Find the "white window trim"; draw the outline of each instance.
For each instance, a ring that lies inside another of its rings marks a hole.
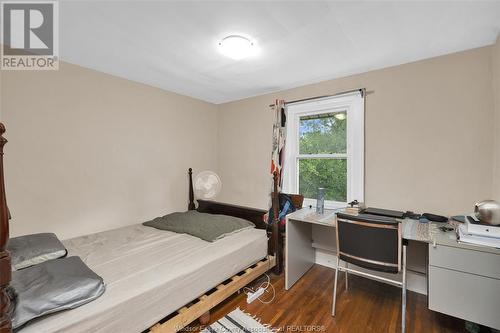
[[[299,144],[299,119],[304,116],[311,115],[345,111],[347,114],[347,154],[332,154],[344,158],[347,156],[347,202],[325,201],[325,208],[332,208],[345,207],[347,203],[356,200],[364,203],[364,100],[360,91],[331,97],[322,98],[289,104],[286,107],[287,119],[287,138],[285,150],[285,155],[283,179],[283,191],[287,193],[298,193],[298,176],[297,169],[299,156],[298,152]],[[303,206],[316,205],[316,198],[305,198]],[[315,155],[307,155],[308,157],[331,158],[331,154],[317,154]]]

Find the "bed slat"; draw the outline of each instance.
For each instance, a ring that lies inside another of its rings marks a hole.
[[[228,284],[221,284],[216,287],[217,290],[209,295],[203,295],[198,298],[199,302],[184,307],[178,311],[178,314],[162,324],[157,324],[150,328],[150,333],[172,333],[177,332],[186,326],[226,299],[234,293],[248,284],[263,274],[269,269],[275,266],[276,262],[274,256],[268,256],[266,259],[262,260],[253,268],[245,269],[243,274],[239,275],[239,273],[233,276]]]

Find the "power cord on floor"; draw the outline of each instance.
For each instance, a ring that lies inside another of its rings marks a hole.
[[[264,300],[262,299],[262,295],[257,298],[260,302],[264,304],[268,304],[272,302],[275,298],[276,294],[276,291],[273,285],[272,285],[270,276],[266,274],[264,274],[267,279],[268,280],[263,282],[256,288],[244,287],[243,289],[244,293],[248,296],[249,293],[254,293],[261,288],[264,289],[264,293],[271,293],[272,291],[272,296],[270,300]],[[268,289],[270,288],[271,290]]]

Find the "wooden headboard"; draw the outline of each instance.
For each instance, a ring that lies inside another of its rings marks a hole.
[[[228,215],[245,219],[255,224],[257,229],[263,229],[267,231],[269,240],[268,243],[268,253],[276,257],[276,265],[274,269],[274,273],[281,274],[283,266],[283,255],[282,236],[279,230],[279,224],[276,218],[272,224],[272,229],[264,220],[264,215],[268,212],[265,210],[225,203],[198,199],[198,207],[196,207],[194,200],[194,194],[192,176],[192,168],[189,168],[188,172],[189,180],[189,197],[188,210],[196,210],[204,213]],[[272,207],[273,211],[279,210],[278,196],[274,194],[277,192],[277,184],[278,178],[275,173],[274,180],[274,189],[272,197]],[[279,216],[275,212],[274,216]]]
[[[4,125],[0,122],[0,333],[8,333],[12,332],[11,320],[10,316],[11,310],[11,306],[10,299],[7,293],[7,289],[11,280],[11,262],[10,255],[6,248],[9,237],[9,222],[5,191],[3,163],[3,149],[7,141],[3,136],[5,129]]]

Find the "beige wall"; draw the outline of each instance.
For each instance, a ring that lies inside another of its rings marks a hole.
[[[494,166],[493,195],[494,199],[500,201],[500,34],[497,39],[496,44],[492,47],[493,83],[494,104],[495,108],[495,112],[494,147],[494,159],[495,157]]]
[[[56,232],[60,237],[65,238],[140,222],[168,212],[185,209],[187,205],[187,168],[217,170],[217,107],[211,104],[62,62],[59,71],[1,72],[1,96],[2,120],[7,128],[6,136],[9,141],[5,150],[7,199],[12,214],[11,231],[12,236],[35,232]]]
[[[365,200],[368,205],[405,210],[424,211],[445,214],[457,214],[471,211],[476,201],[492,197],[493,101],[491,82],[491,46],[463,52],[306,86],[220,105],[219,120],[219,171],[224,183],[221,200],[267,208],[270,187],[269,166],[271,138],[272,113],[267,106],[277,98],[291,100],[335,93],[363,87],[372,92],[366,99],[366,172]]]
[[[59,72],[0,72],[0,117],[7,127],[6,168],[8,202],[14,218],[11,225],[12,235],[53,230],[64,238],[112,228],[145,220],[167,212],[185,209],[187,190],[186,168],[217,170],[223,179],[223,190],[219,200],[267,208],[270,186],[269,167],[272,115],[267,106],[276,98],[295,99],[328,94],[363,87],[369,91],[366,102],[366,203],[373,206],[450,214],[470,211],[475,201],[500,193],[500,181],[492,188],[492,179],[500,180],[500,139],[493,134],[500,130],[499,92],[498,88],[500,43],[495,46],[482,48],[256,97],[217,106],[62,62]]]

